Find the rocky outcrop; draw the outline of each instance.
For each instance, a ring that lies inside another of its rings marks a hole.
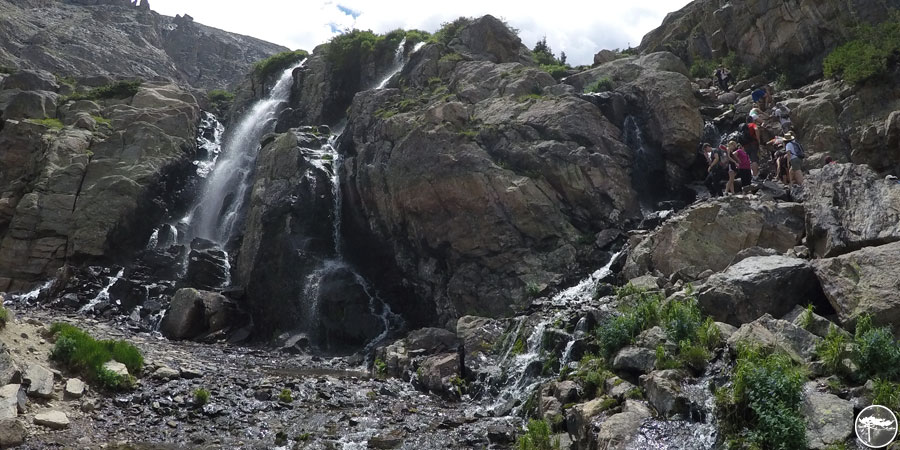
[[[237,84],[250,69],[254,62],[288,49],[262,40],[226,32],[195,23],[190,16],[166,17],[144,8],[133,7],[129,2],[112,2],[103,5],[71,2],[47,2],[39,6],[15,2],[3,2],[0,6],[0,60],[0,66],[47,70],[58,75],[78,78],[97,75],[152,78],[162,77],[199,89],[228,88]]]
[[[127,254],[146,243],[151,228],[182,193],[177,189],[194,170],[195,137],[200,111],[194,96],[171,84],[145,82],[131,98],[70,102],[59,107],[60,123],[7,119],[0,130],[0,147],[6,149],[0,159],[0,290],[17,290],[51,274],[65,262],[83,262]],[[92,130],[70,126],[78,118],[77,110],[103,123]]]
[[[236,315],[236,305],[223,296],[217,293],[185,288],[176,292],[166,313],[160,325],[160,332],[168,338],[177,340],[195,338],[205,334],[210,334],[225,330],[231,325]]]
[[[895,325],[900,318],[900,241],[890,244],[866,248],[834,258],[813,260],[816,274],[829,301],[836,311],[841,322],[846,325],[852,325],[861,314],[871,314],[873,322],[879,325],[886,324]]]
[[[821,288],[811,265],[806,260],[781,256],[764,256],[747,258],[721,272],[710,277],[699,290],[697,298],[702,309],[717,321],[724,322],[737,326],[755,320],[767,312],[777,318],[789,313],[796,305],[820,304],[825,302]]]
[[[521,64],[448,59],[449,49],[431,43],[414,54],[399,76],[407,80],[407,88],[364,91],[355,97],[349,122],[338,149],[346,157],[342,185],[346,236],[354,257],[388,291],[399,292],[397,310],[422,311],[414,319],[433,321],[435,308],[442,323],[466,314],[507,315],[529,301],[525,286],[547,286],[572,276],[582,257],[593,251],[587,236],[609,228],[620,228],[639,214],[637,197],[631,189],[630,150],[623,144],[621,131],[604,117],[594,105],[554,86],[554,79],[544,72]]]
[[[900,240],[900,185],[894,180],[885,180],[868,167],[854,164],[832,164],[818,170],[813,170],[807,178],[802,196],[807,212],[807,244],[818,256],[827,257],[836,256],[868,246],[878,245]]]
[[[823,339],[788,321],[774,318],[770,314],[765,314],[757,320],[744,324],[727,339],[728,346],[735,352],[743,344],[755,345],[766,349],[782,351],[792,358],[796,362],[803,364],[811,362],[816,356],[815,351],[816,345]]]
[[[633,238],[632,248],[625,265],[624,274],[627,279],[635,278],[649,272],[658,271],[667,276],[677,273],[684,279],[693,280],[706,270],[719,271],[729,266],[741,250],[754,247],[771,248],[782,254],[800,243],[804,230],[803,205],[731,197],[703,203],[684,211],[644,238]]]
[[[794,3],[776,2],[765,0],[739,0],[727,2],[720,0],[697,0],[666,17],[662,25],[645,36],[639,48],[642,52],[666,50],[674,52],[687,62],[697,58],[719,59],[733,52],[741,62],[757,70],[779,67],[799,77],[813,77],[821,73],[824,55],[848,37],[853,25],[859,21],[873,23],[887,17],[890,8],[900,7],[896,0],[803,0]]]

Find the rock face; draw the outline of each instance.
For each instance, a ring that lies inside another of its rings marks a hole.
[[[804,387],[804,397],[801,407],[801,411],[806,420],[806,437],[810,449],[823,450],[831,446],[845,441],[853,432],[854,409],[852,402],[840,398],[835,395],[828,393],[818,392],[814,382],[808,382]]]
[[[18,2],[3,2],[0,6],[0,43],[0,66],[47,70],[56,74],[73,77],[101,75],[150,78],[163,77],[204,90],[234,86],[248,72],[254,62],[288,49],[262,40],[226,32],[195,23],[190,16],[166,17],[144,8],[133,7],[128,1],[108,1],[101,4],[66,2],[45,2],[39,6]]]
[[[748,257],[722,272],[711,276],[699,291],[697,297],[702,310],[718,321],[738,326],[754,320],[767,313],[780,318],[798,305],[824,303],[822,290],[811,265],[806,260],[781,256]]]
[[[660,27],[647,34],[643,39],[639,48],[643,52],[666,50],[673,51],[688,62],[695,58],[718,59],[733,51],[742,62],[756,69],[780,67],[806,77],[821,74],[824,55],[846,38],[853,24],[859,21],[872,23],[879,21],[888,15],[888,8],[900,7],[896,0],[881,1],[877,0],[802,0],[796,3],[775,2],[767,0],[740,0],[729,2],[714,0],[698,0],[667,16]]]
[[[16,290],[29,287],[36,280],[48,277],[66,261],[73,263],[106,258],[144,246],[152,226],[161,219],[166,208],[179,194],[176,189],[193,170],[196,130],[200,113],[196,98],[172,84],[144,82],[132,98],[70,102],[58,108],[63,128],[7,118],[0,132],[0,147],[5,148],[0,157],[0,290]],[[68,127],[74,111],[84,111],[103,120],[104,125],[93,131]]]
[[[820,257],[836,256],[868,246],[878,245],[900,240],[900,185],[895,181],[886,181],[867,166],[853,164],[831,164],[821,169],[812,171],[806,181],[806,186],[802,195],[807,211],[807,244]]]
[[[900,317],[900,241],[890,244],[874,247],[869,247],[834,258],[820,259],[813,262],[816,274],[820,280],[825,294],[837,313],[841,322],[846,325],[852,325],[861,314],[870,314],[875,324],[896,324]]]
[[[441,57],[453,53],[439,44],[429,44],[414,54],[399,76],[407,82],[406,90],[390,89],[365,91],[355,96],[350,119],[338,149],[345,159],[342,181],[344,228],[352,258],[368,270],[370,279],[382,280],[382,290],[392,293],[397,310],[410,311],[412,320],[433,322],[436,310],[439,322],[452,324],[457,317],[468,314],[491,316],[510,314],[528,301],[525,286],[546,286],[572,276],[582,257],[593,250],[583,237],[610,228],[619,228],[639,214],[637,197],[631,189],[630,151],[622,142],[622,134],[595,106],[568,93],[549,94],[555,82],[546,72],[518,63],[498,63]]]
[[[624,270],[625,277],[629,279],[657,270],[668,276],[678,273],[689,280],[697,278],[699,274],[707,270],[720,271],[730,265],[741,250],[753,247],[770,248],[782,254],[797,245],[804,234],[803,205],[771,202],[732,197],[703,203],[684,211],[641,241],[633,243],[633,249],[629,254]]]

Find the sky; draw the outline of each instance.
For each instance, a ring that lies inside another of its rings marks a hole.
[[[530,48],[543,37],[557,56],[562,52],[566,52],[568,64],[591,64],[595,53],[602,49],[616,49],[639,45],[644,34],[660,25],[665,15],[686,5],[690,0],[571,0],[558,4],[546,1],[534,2],[519,0],[453,0],[442,2],[399,0],[260,0],[246,1],[198,0],[149,0],[151,9],[165,15],[188,14],[197,22],[228,31],[251,36],[295,49],[310,50],[344,30],[358,29],[384,33],[398,28],[437,31],[441,24],[462,16],[478,17],[487,13],[503,19],[518,30],[524,44]]]

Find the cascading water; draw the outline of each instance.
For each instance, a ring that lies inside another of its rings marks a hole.
[[[645,217],[653,211],[655,203],[660,200],[666,188],[665,184],[666,174],[664,157],[659,151],[647,145],[642,132],[635,117],[628,115],[625,120],[623,126],[623,131],[625,143],[633,152],[633,167],[632,183],[638,194]]]
[[[405,57],[404,53],[406,42],[405,37],[399,44],[397,49],[395,52],[395,60],[394,64],[383,79],[376,85],[375,89],[384,89],[393,76],[401,71],[405,63]],[[409,55],[411,55],[421,48],[426,43],[420,42],[415,45]]]
[[[109,289],[124,275],[125,269],[121,268],[113,277],[110,277],[106,285],[99,291],[97,295],[81,308],[80,307],[79,312],[83,313],[91,311],[98,303],[110,300]]]
[[[305,60],[283,71],[267,99],[258,101],[242,118],[233,131],[227,133],[221,156],[207,179],[203,192],[198,198],[196,205],[184,220],[188,225],[188,233],[184,236],[188,240],[198,237],[207,239],[223,246],[230,240],[240,220],[247,195],[252,186],[252,173],[262,136],[273,129],[277,116],[289,99],[293,70],[305,64]]]

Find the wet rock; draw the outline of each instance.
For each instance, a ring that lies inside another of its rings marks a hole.
[[[656,359],[655,351],[641,347],[628,346],[620,350],[614,358],[612,366],[614,370],[624,370],[642,373],[650,372],[654,368]]]
[[[417,352],[423,352],[426,354],[431,354],[457,350],[461,342],[457,335],[450,331],[440,328],[422,328],[411,332],[405,337],[406,346],[410,351]]]
[[[632,238],[633,250],[629,253],[623,274],[630,279],[658,270],[666,277],[680,271],[699,274],[707,270],[720,271],[729,266],[740,251],[752,247],[770,248],[782,253],[796,246],[804,234],[804,210],[802,205],[769,202],[737,197],[730,197],[702,203],[681,212],[645,238]]]
[[[233,302],[221,295],[213,292],[201,291],[194,289],[186,288],[178,290],[172,299],[168,310],[160,325],[160,331],[167,337],[171,339],[188,339],[195,338],[205,333],[212,333],[226,329],[231,324],[231,320],[235,315],[236,308]]]
[[[608,379],[605,382],[605,392],[611,397],[622,402],[625,398],[637,386],[616,376]]]
[[[368,447],[378,449],[391,449],[399,447],[404,442],[405,434],[400,430],[393,430],[393,431],[371,437],[368,441]]]
[[[632,400],[627,400],[623,412],[611,416],[600,424],[600,430],[596,436],[597,447],[611,450],[624,450],[629,442],[639,430],[644,420],[652,416],[651,412],[647,407],[640,403]]]
[[[727,341],[729,347],[736,351],[739,342],[748,342],[762,347],[784,351],[794,360],[800,363],[806,363],[815,359],[815,347],[823,339],[787,321],[773,318],[768,313],[751,323],[743,324]]]
[[[582,448],[588,448],[593,440],[593,425],[595,421],[600,415],[611,407],[616,402],[611,402],[606,398],[598,398],[582,404],[579,404],[567,410],[567,429],[577,443]]]
[[[821,169],[812,170],[805,180],[802,196],[807,212],[807,244],[818,257],[838,256],[864,247],[884,244],[900,240],[900,219],[896,211],[900,210],[900,184],[886,182],[868,166],[851,164],[830,164]]]
[[[544,331],[542,338],[541,344],[544,350],[551,352],[554,354],[559,354],[563,352],[569,342],[573,340],[573,336],[564,330],[551,327],[547,327]]]
[[[68,428],[70,421],[66,414],[63,412],[55,410],[50,410],[42,413],[39,413],[34,416],[34,423],[38,425],[42,425],[54,430],[58,430]]]
[[[561,422],[563,419],[563,414],[562,403],[554,397],[541,397],[539,404],[539,409],[540,417],[552,425]]]
[[[835,310],[841,323],[845,325],[852,325],[861,314],[870,314],[876,325],[893,324],[900,320],[900,241],[890,244],[866,248],[834,258],[816,260],[812,263],[828,301]]]
[[[309,337],[306,334],[301,333],[291,336],[285,340],[281,348],[282,351],[290,354],[301,354],[309,351],[311,344]]]
[[[24,413],[27,405],[27,398],[26,393],[20,384],[9,384],[0,388],[0,404],[5,405],[13,405],[19,413]]]
[[[660,371],[655,371],[647,375],[641,376],[641,384],[647,394],[647,398],[650,403],[662,417],[668,418],[676,414],[680,414],[688,412],[690,404],[689,400],[681,394],[681,383],[688,376],[685,372],[678,370],[664,370]]]
[[[806,438],[810,449],[822,450],[843,442],[853,434],[854,408],[852,402],[842,399],[835,395],[817,391],[816,382],[808,382],[804,387],[804,397],[801,406],[801,412],[806,420]]]
[[[446,390],[451,386],[450,379],[453,377],[461,377],[461,364],[458,353],[447,353],[427,357],[422,361],[417,370],[419,374],[418,381],[425,389],[435,392],[441,392]]]
[[[8,419],[0,421],[0,447],[5,448],[15,447],[24,444],[26,437],[26,431],[24,425],[19,421],[15,419]]]
[[[493,319],[474,316],[463,316],[457,322],[457,335],[462,342],[465,353],[465,363],[467,367],[473,370],[478,370],[483,364],[488,363],[487,358],[488,354],[492,352],[496,342],[502,337],[504,330],[500,321]]]
[[[500,445],[513,443],[516,435],[516,429],[510,423],[496,423],[487,426],[487,438],[490,443]]]
[[[188,269],[184,279],[188,285],[197,289],[209,290],[222,287],[228,281],[230,268],[227,254],[213,242],[196,237],[191,243],[191,250],[188,257]]]
[[[65,386],[64,393],[65,397],[69,398],[73,398],[77,399],[83,396],[85,391],[85,385],[80,379],[72,378],[67,381]]]
[[[797,305],[823,303],[821,288],[811,265],[804,260],[779,256],[748,257],[723,272],[710,277],[699,291],[697,297],[701,308],[716,320],[734,325],[740,325],[754,320],[766,313],[780,317],[791,311]]]
[[[49,369],[37,364],[30,364],[27,369],[23,378],[24,383],[28,386],[26,390],[27,395],[34,397],[45,398],[52,398],[53,394],[54,380],[54,375]]]

